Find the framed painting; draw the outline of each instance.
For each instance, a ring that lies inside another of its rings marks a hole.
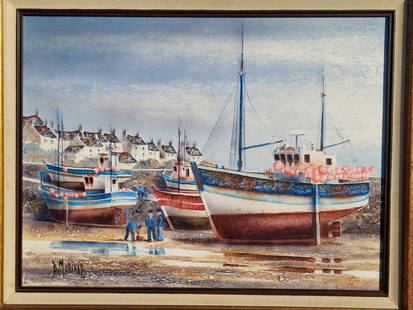
[[[412,290],[403,268],[408,268],[410,200],[411,74],[409,64],[407,21],[408,1],[331,2],[314,0],[307,3],[274,1],[251,2],[141,1],[44,1],[4,0],[3,5],[3,189],[3,306],[48,307],[70,306],[181,307],[187,308],[248,307],[406,308]]]

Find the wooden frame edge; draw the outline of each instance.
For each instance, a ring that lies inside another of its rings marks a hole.
[[[413,137],[413,50],[413,0],[407,0],[406,19],[405,52],[405,103],[406,107],[405,112],[405,128],[407,135],[406,155],[404,169],[406,169],[405,199],[403,243],[404,248],[402,268],[403,281],[402,285],[403,293],[403,298],[402,305],[403,309],[409,309],[413,308]]]
[[[412,137],[413,125],[413,12],[413,0],[406,0],[406,8],[405,43],[404,49],[405,55],[404,65],[406,69],[404,77],[405,84],[404,105],[405,116],[403,129],[407,132],[404,141],[404,163],[402,169],[406,169],[403,179],[403,199],[404,206],[402,222],[404,228],[402,231],[403,253],[402,274],[402,279],[401,309],[413,309],[413,196],[413,141]],[[5,225],[3,216],[4,208],[4,137],[4,133],[3,129],[4,125],[3,112],[4,107],[3,82],[4,69],[3,62],[3,16],[3,0],[0,0],[0,27],[1,31],[0,40],[0,91],[1,95],[0,122],[0,174],[1,178],[0,185],[0,219],[3,225]],[[3,271],[4,267],[3,262],[3,240],[4,236],[2,228],[0,235],[0,241],[2,245],[0,252],[0,261],[1,265],[0,274],[2,281],[0,285],[0,309],[109,309],[113,309],[113,306],[75,305],[64,305],[60,306],[52,305],[5,305],[3,301]],[[193,306],[116,306],[117,309],[193,309]],[[210,310],[221,309],[229,309],[233,307],[221,306],[197,306],[196,309],[206,309]],[[293,310],[324,309],[322,308],[303,308],[287,308]],[[251,307],[250,309],[275,309],[274,307]],[[276,307],[277,309],[288,309],[284,307]],[[329,308],[337,310],[344,308]]]

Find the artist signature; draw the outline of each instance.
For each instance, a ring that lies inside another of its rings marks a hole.
[[[58,261],[52,260],[53,276],[54,277],[60,276],[64,277],[68,275],[77,275],[81,277],[81,278],[85,278],[86,274],[83,263],[77,263],[71,260],[71,259],[67,262],[66,263],[64,259],[59,259]]]

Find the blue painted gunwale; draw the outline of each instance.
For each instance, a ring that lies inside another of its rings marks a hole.
[[[135,204],[137,200],[136,192],[112,192],[114,193],[94,194],[83,197],[78,198],[74,197],[67,198],[69,206],[93,206],[116,202],[117,204],[120,203]],[[49,186],[42,186],[39,190],[41,195],[45,200],[47,205],[64,205],[64,198],[52,197],[51,196],[48,191]]]
[[[178,179],[174,179],[169,177],[171,176],[164,174],[162,174],[162,176],[165,182],[166,181],[172,182],[177,184],[179,184],[177,183],[184,184],[194,185],[196,184],[195,180],[193,181],[183,180],[181,179],[178,183]]]
[[[194,175],[201,184],[215,187],[256,192],[261,193],[275,194],[297,196],[313,196],[314,186],[318,186],[318,196],[321,198],[336,198],[354,196],[360,196],[369,194],[370,190],[370,186],[369,182],[351,183],[323,184],[303,183],[299,182],[283,181],[258,178],[252,176],[240,175],[233,171],[229,172],[222,170],[210,170],[199,167],[194,163],[190,163],[193,168]],[[200,191],[204,190],[203,187],[198,185]]]
[[[133,173],[129,170],[115,171],[107,171],[99,172],[95,174],[93,169],[89,168],[70,168],[68,167],[66,172],[63,171],[63,167],[56,165],[50,164],[46,164],[46,166],[47,170],[64,174],[65,173],[72,174],[80,176],[82,176],[86,174],[105,175],[120,176],[131,176],[132,174]]]

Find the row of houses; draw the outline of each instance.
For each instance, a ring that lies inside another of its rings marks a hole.
[[[152,159],[161,163],[167,161],[177,159],[177,151],[171,142],[167,144],[162,144],[160,140],[156,143],[152,141],[145,142],[139,134],[131,135],[124,130],[121,136],[117,136],[115,131],[106,133],[101,130],[95,131],[88,131],[80,129],[69,131],[58,131],[51,125],[41,119],[37,114],[22,117],[23,135],[23,143],[32,143],[37,145],[42,149],[46,151],[56,151],[59,147],[65,159],[73,161],[77,163],[85,159],[99,158],[99,154],[108,153],[114,154],[119,165],[133,165],[140,161]],[[203,157],[200,151],[194,146],[187,146],[185,149],[185,160],[201,162]],[[58,135],[60,138],[58,147]]]

